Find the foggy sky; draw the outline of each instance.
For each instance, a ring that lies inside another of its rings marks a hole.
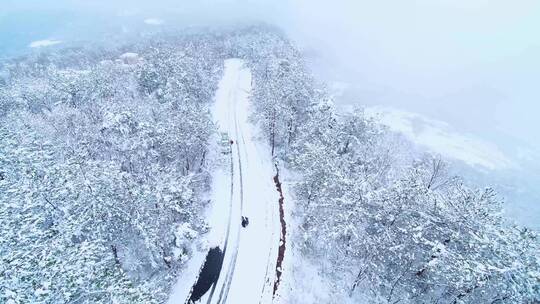
[[[211,0],[189,1],[167,0],[142,1],[68,0],[31,0],[25,1],[7,0],[0,11],[0,16],[23,10],[46,11],[73,11],[112,20],[129,16],[136,18],[163,18],[166,23],[190,25],[220,23],[250,22],[260,20],[280,26],[307,52],[315,55],[314,69],[324,80],[347,83],[349,93],[343,102],[366,104],[383,104],[421,113],[449,122],[465,132],[479,134],[503,146],[514,138],[540,148],[540,141],[535,140],[540,129],[540,124],[536,116],[540,111],[540,95],[537,88],[540,76],[540,2],[533,0],[508,1],[502,0],[439,0],[389,1],[344,0],[338,1],[310,0],[287,1],[283,0]],[[84,37],[84,32],[77,35]]]
[[[537,84],[540,78],[540,1],[430,1],[426,0],[410,1],[377,1],[375,5],[366,1],[341,1],[338,6],[326,1],[298,1],[296,9],[303,16],[294,23],[295,37],[301,37],[323,53],[329,66],[337,66],[330,76],[349,83],[358,88],[358,102],[377,104],[382,103],[420,112],[452,123],[465,131],[482,133],[496,141],[499,134],[504,133],[531,142],[540,128],[536,115],[540,112],[540,94],[537,90]]]

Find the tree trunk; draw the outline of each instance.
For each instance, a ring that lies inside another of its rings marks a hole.
[[[121,263],[118,256],[117,247],[115,245],[111,245],[112,252],[114,257],[115,263],[120,266],[121,266]]]

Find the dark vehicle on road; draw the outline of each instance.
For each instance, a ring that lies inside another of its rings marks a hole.
[[[249,221],[248,217],[242,216],[242,221],[241,223],[244,228],[248,226],[249,222]]]

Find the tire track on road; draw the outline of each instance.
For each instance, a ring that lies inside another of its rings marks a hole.
[[[230,145],[229,150],[230,172],[230,186],[229,209],[229,213],[226,233],[225,234],[225,239],[222,246],[223,246],[222,257],[220,271],[217,277],[215,282],[213,283],[206,303],[211,304],[216,287],[217,287],[220,275],[223,268],[224,259],[228,248],[230,233],[232,222],[233,205],[234,189],[234,164],[232,151],[232,147]],[[206,258],[200,268],[194,284],[189,292],[185,304],[193,302],[192,300],[192,296],[194,288],[197,284],[204,266],[204,263],[206,263]],[[227,121],[228,127],[226,128],[229,134],[231,128],[230,124],[231,120],[231,113],[229,108],[227,112]],[[231,90],[228,95],[228,100],[233,100],[234,96]]]
[[[222,263],[223,263],[227,249],[228,245],[228,241],[230,233],[230,230],[232,222],[233,195],[234,183],[234,167],[232,155],[232,151],[231,150],[229,154],[230,156],[230,171],[231,181],[230,186],[229,215],[228,224],[226,234],[226,236],[223,247],[223,256]],[[215,283],[213,285],[207,301],[207,304],[211,304],[211,301],[213,297],[217,284],[219,280],[220,273],[217,278]],[[223,269],[223,267],[220,268]]]
[[[231,284],[235,269],[239,246],[240,240],[240,234],[241,230],[240,225],[238,225],[237,238],[237,242],[235,246],[230,268],[224,283],[218,299],[218,303],[226,303]],[[237,100],[238,99],[234,98],[234,115],[233,113],[236,139],[236,146],[238,162],[239,179],[240,193],[240,214],[243,215],[243,202],[244,198],[243,179],[242,162],[240,152],[240,143],[237,138],[240,138],[239,131],[237,115]],[[243,140],[243,135],[241,137]]]

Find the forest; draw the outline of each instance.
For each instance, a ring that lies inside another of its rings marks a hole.
[[[209,203],[205,195],[211,188],[210,171],[217,161],[210,144],[217,133],[209,111],[226,58],[244,58],[253,74],[252,121],[258,124],[277,164],[294,173],[293,194],[296,203],[290,211],[298,226],[292,228],[292,247],[304,260],[311,261],[331,287],[336,304],[345,298],[352,303],[536,303],[540,301],[540,251],[537,232],[513,224],[501,215],[503,201],[492,188],[477,188],[450,174],[447,163],[437,155],[421,154],[401,158],[409,143],[374,120],[365,117],[361,108],[352,113],[338,113],[325,86],[314,79],[300,51],[278,30],[264,25],[225,30],[201,29],[154,37],[114,47],[72,47],[0,62],[0,157],[0,303],[164,303],[196,246],[201,246],[208,227],[203,214]],[[294,286],[286,303],[302,303],[302,286]]]

